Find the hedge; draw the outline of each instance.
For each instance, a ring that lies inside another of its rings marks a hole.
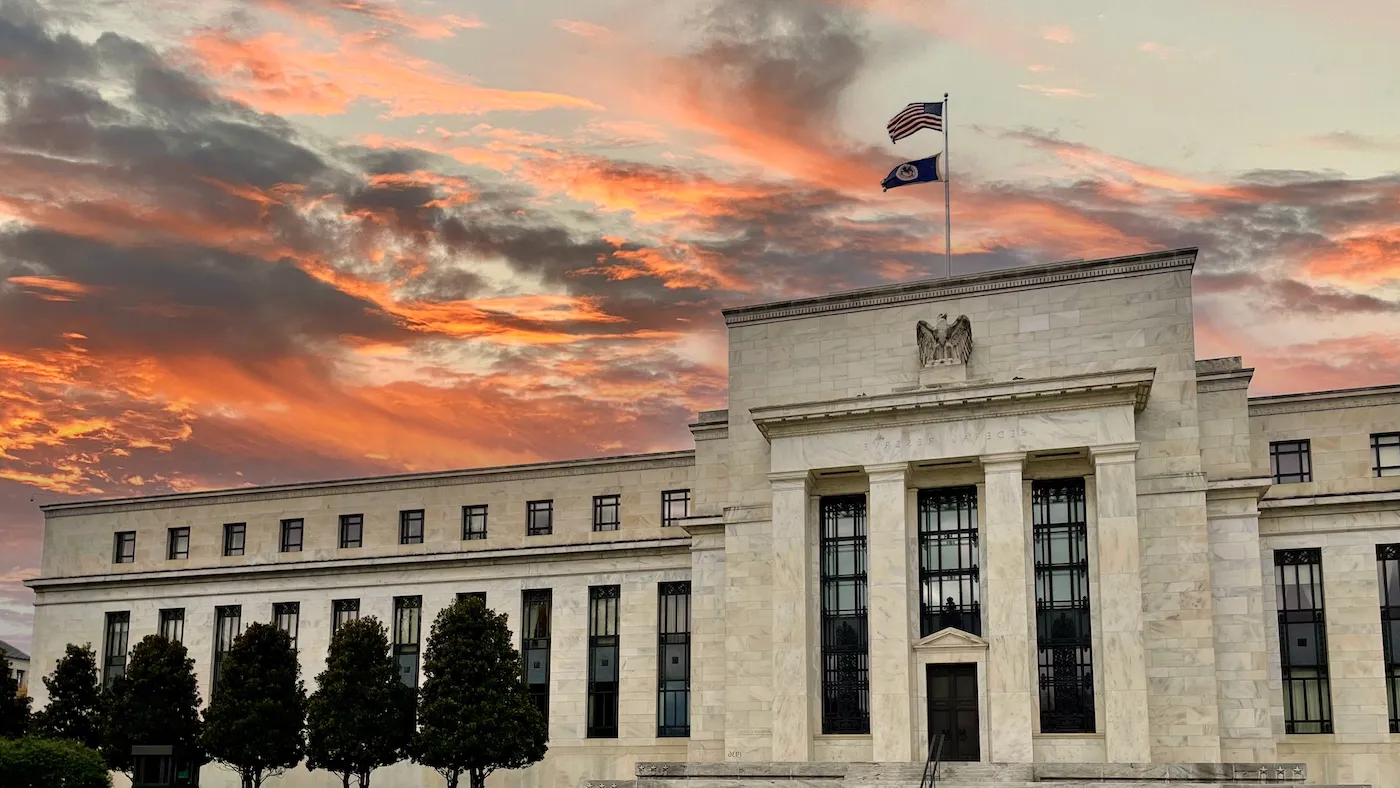
[[[0,739],[0,786],[7,788],[111,788],[111,777],[103,760],[97,752],[73,741],[44,739],[30,737],[14,740]]]

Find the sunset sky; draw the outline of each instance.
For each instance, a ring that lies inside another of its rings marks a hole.
[[[1197,245],[1197,356],[1244,355],[1258,394],[1400,382],[1400,5],[1390,0],[1183,0],[1169,5],[1083,0],[303,0],[0,0],[0,639],[29,646],[33,596],[19,581],[37,575],[45,502],[690,447],[686,424],[697,410],[725,407],[726,351],[722,307],[941,274],[943,192],[936,184],[881,193],[878,183],[895,163],[935,153],[942,139],[927,131],[891,146],[883,124],[906,103],[950,96],[954,273]]]

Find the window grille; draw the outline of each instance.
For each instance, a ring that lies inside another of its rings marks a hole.
[[[603,496],[595,496],[593,500],[593,531],[617,531],[620,526],[620,495],[605,495]]]
[[[398,667],[401,681],[407,686],[416,688],[418,684],[422,596],[394,597],[394,653]]]
[[[928,636],[949,626],[977,635],[982,633],[980,600],[977,495],[976,487],[921,490],[918,496],[921,596],[921,636]]]
[[[527,502],[527,535],[548,535],[552,533],[552,500],[541,500]]]
[[[689,582],[668,582],[659,584],[659,642],[658,646],[659,668],[658,737],[688,737],[690,732],[689,710],[690,706],[691,610],[691,587]]]
[[[469,505],[462,508],[463,529],[462,540],[483,540],[487,538],[487,505]]]
[[[103,653],[104,657],[103,677],[104,687],[109,687],[116,678],[124,675],[127,663],[127,657],[130,622],[130,611],[120,611],[107,613]]]
[[[349,514],[339,516],[339,547],[342,549],[363,547],[363,514]]]
[[[160,610],[160,634],[167,639],[177,643],[183,643],[184,625],[185,617],[183,608]]]
[[[552,593],[550,589],[527,589],[522,591],[522,653],[524,660],[524,682],[531,698],[548,724],[549,716],[549,702]]]
[[[662,512],[662,526],[667,527],[679,525],[681,520],[689,516],[690,490],[675,490],[663,491],[661,500]]]
[[[1285,732],[1292,734],[1319,734],[1332,732],[1332,719],[1320,548],[1274,551],[1281,663],[1285,712]]]
[[[1273,482],[1278,484],[1312,482],[1312,475],[1309,440],[1297,440],[1274,442],[1270,443],[1270,459]]]
[[[619,645],[618,641],[620,585],[589,587],[589,618],[587,710],[587,738],[614,738],[618,737]]]
[[[1094,733],[1095,719],[1085,491],[1083,479],[1032,482],[1033,546],[1041,733]]]
[[[820,573],[822,616],[821,648],[822,656],[822,729],[824,734],[863,734],[869,732],[869,663],[868,656],[866,502],[864,494],[821,498]]]

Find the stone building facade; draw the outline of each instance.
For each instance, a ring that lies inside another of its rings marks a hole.
[[[1253,398],[1241,359],[1195,359],[1191,289],[1192,249],[909,283],[729,310],[729,408],[698,414],[693,451],[45,506],[45,548],[37,592],[33,669],[47,673],[68,642],[93,642],[109,672],[122,669],[122,650],[153,631],[178,632],[196,661],[205,698],[220,644],[248,620],[293,626],[307,682],[321,669],[336,615],[376,615],[404,634],[396,651],[411,683],[432,616],[462,593],[485,593],[487,607],[506,612],[550,721],[550,756],[532,769],[492,777],[497,786],[552,786],[631,777],[637,762],[923,762],[931,730],[949,732],[947,757],[1013,764],[1301,763],[1312,782],[1400,787],[1397,699],[1400,596],[1400,415],[1400,386]],[[936,346],[952,348],[961,315],[969,318],[971,354],[933,359],[920,347],[924,320]],[[404,764],[387,771],[394,785],[437,785],[433,774]],[[296,771],[285,785],[332,785],[330,776]]]

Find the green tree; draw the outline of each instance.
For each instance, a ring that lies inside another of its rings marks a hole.
[[[6,788],[110,788],[111,782],[110,774],[102,758],[96,751],[71,740],[55,740],[32,738],[0,741],[0,784]]]
[[[0,738],[18,738],[26,734],[30,726],[30,706],[32,699],[27,696],[20,696],[18,683],[12,674],[12,670],[9,660],[0,655]]]
[[[131,754],[133,745],[174,745],[202,764],[203,760],[200,744],[201,723],[199,717],[200,698],[193,662],[184,645],[160,635],[149,635],[141,640],[133,649],[124,675],[115,678],[105,696],[102,730],[102,752],[111,769],[130,773],[132,767]]]
[[[34,715],[35,733],[46,738],[71,740],[95,750],[101,745],[102,704],[102,690],[98,674],[95,652],[89,643],[82,646],[67,644],[64,656],[59,659],[52,674],[42,678],[49,697],[48,704]]]
[[[344,788],[348,788],[351,775],[357,776],[361,788],[369,788],[371,770],[403,760],[413,735],[416,692],[401,682],[384,625],[372,616],[346,622],[333,634],[324,671],[316,677],[318,688],[309,698],[307,720],[307,768],[324,769],[340,776]]]
[[[254,622],[235,640],[222,664],[220,682],[213,689],[211,702],[205,713],[202,742],[209,757],[239,774],[243,788],[260,788],[264,780],[296,766],[304,757],[307,697],[289,635],[272,624]]]
[[[469,775],[473,788],[484,788],[486,777],[497,769],[521,769],[544,758],[548,731],[544,719],[530,699],[521,680],[522,657],[512,644],[505,615],[490,612],[477,599],[467,598],[442,611],[434,622],[426,648],[425,681],[420,694],[417,731],[413,746],[413,760],[439,772],[446,780],[448,788],[457,788],[463,772]]]

